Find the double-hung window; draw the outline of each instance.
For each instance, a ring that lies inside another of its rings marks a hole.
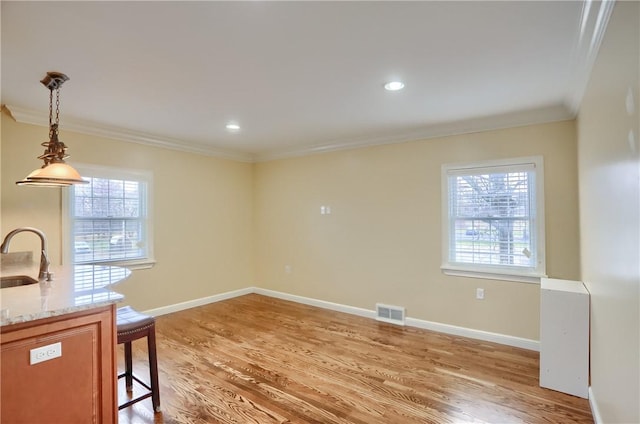
[[[442,169],[443,236],[443,271],[448,274],[531,282],[538,282],[540,277],[545,276],[545,256],[543,192],[543,161],[541,156],[467,164],[444,165]]]
[[[149,267],[153,265],[153,244],[151,216],[151,201],[152,177],[149,172],[90,166],[77,165],[78,169],[89,184],[73,186],[69,188],[64,202],[66,209],[64,215],[67,219],[66,230],[70,248],[66,255],[73,264],[85,264],[106,263],[137,268]]]

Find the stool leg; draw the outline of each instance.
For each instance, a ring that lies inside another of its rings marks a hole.
[[[157,361],[156,348],[155,329],[155,325],[150,328],[147,338],[148,343],[149,365],[152,394],[152,399],[153,407],[155,412],[160,412],[160,398],[158,376]]]
[[[126,388],[127,392],[131,392],[133,390],[132,367],[132,349],[131,342],[124,342],[125,354],[125,374]]]

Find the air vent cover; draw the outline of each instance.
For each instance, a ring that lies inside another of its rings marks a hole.
[[[388,305],[378,303],[376,306],[376,320],[401,325],[405,325],[405,309],[404,307]]]

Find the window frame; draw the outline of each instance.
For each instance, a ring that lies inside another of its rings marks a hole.
[[[442,217],[442,260],[441,269],[443,273],[449,275],[540,284],[540,278],[546,277],[544,195],[544,165],[542,156],[531,156],[515,158],[462,163],[444,164],[441,171]],[[532,165],[534,169],[533,198],[535,199],[534,216],[529,217],[532,227],[531,232],[536,234],[535,246],[537,263],[534,267],[522,267],[511,265],[475,264],[450,261],[450,250],[452,242],[452,224],[455,228],[455,221],[452,222],[449,187],[449,177],[455,175],[465,175],[465,171],[469,171],[469,175],[476,175],[483,170],[488,174],[500,172],[498,169],[514,168],[512,172],[516,172]]]
[[[82,164],[74,163],[74,167],[84,176],[96,178],[139,181],[145,183],[146,202],[143,209],[147,216],[143,219],[146,248],[146,257],[141,258],[118,260],[82,262],[78,264],[74,264],[74,242],[75,238],[73,233],[75,217],[73,216],[74,210],[74,185],[63,191],[62,210],[63,230],[62,239],[63,243],[62,258],[63,264],[78,265],[103,265],[122,266],[133,270],[138,269],[147,269],[153,267],[156,262],[154,255],[153,216],[153,175],[151,171],[104,166],[89,164]]]

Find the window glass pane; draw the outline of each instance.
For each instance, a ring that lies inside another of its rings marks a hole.
[[[95,197],[108,197],[109,185],[109,180],[100,178],[93,178],[92,185],[93,190],[92,191],[92,195],[95,199]]]
[[[129,198],[138,199],[140,196],[140,183],[139,183],[135,181],[124,181],[124,196],[125,198]]]
[[[94,234],[93,223],[90,221],[76,221],[74,227],[74,249],[76,261],[83,262],[95,260],[94,253],[94,245],[93,232]]]
[[[124,181],[118,180],[109,180],[109,197],[112,198],[123,198],[124,196]]]
[[[135,218],[140,216],[140,203],[139,199],[135,198],[133,199],[124,199],[124,203],[123,216],[126,217]]]
[[[109,199],[108,205],[109,209],[109,217],[123,217],[124,215],[124,200],[115,198],[115,199],[111,198],[113,199]]]
[[[89,216],[94,217],[107,217],[109,211],[108,202],[108,198],[104,197],[94,197],[92,200],[92,207]]]
[[[91,216],[92,212],[92,198],[85,196],[76,196],[74,206],[76,216],[87,217]]]

